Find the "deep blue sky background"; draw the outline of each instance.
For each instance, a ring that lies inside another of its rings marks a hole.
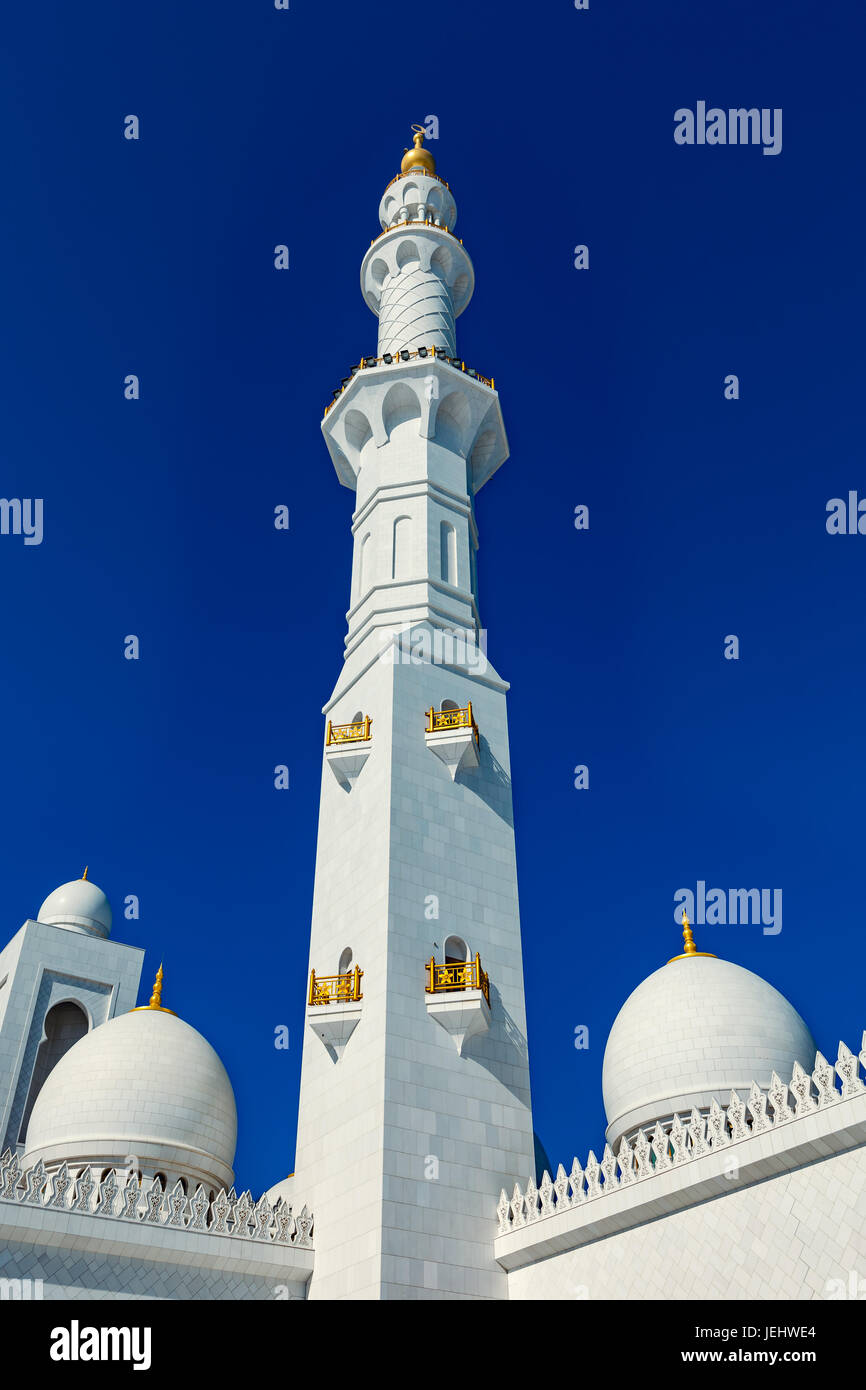
[[[115,938],[147,947],[146,984],[164,957],[166,1002],[207,1035],[228,1065],[239,1102],[238,1182],[259,1192],[292,1168],[322,739],[321,707],[339,671],[349,587],[351,494],[339,486],[318,431],[322,408],[351,363],[375,349],[376,325],[358,291],[358,267],[413,121],[439,116],[438,168],[454,189],[478,288],[457,329],[465,360],[497,380],[513,455],[479,497],[481,607],[493,663],[512,683],[510,722],[536,1126],[555,1164],[603,1143],[600,1074],[606,1032],[628,992],[679,948],[672,896],[681,885],[783,888],[784,929],[773,938],[754,927],[703,928],[697,942],[766,976],[802,1010],[823,1049],[858,1044],[863,1024],[864,577],[866,537],[828,537],[826,499],[866,487],[862,417],[864,342],[862,8],[804,3],[590,3],[441,3],[427,7],[296,0],[282,13],[267,1],[46,4],[7,12],[0,84],[3,159],[2,496],[45,498],[45,543],[0,536],[3,608],[2,905],[7,936],[85,862],[115,903]],[[696,103],[784,108],[783,151],[675,146],[672,113]],[[122,921],[124,894],[140,895],[141,921]],[[124,634],[141,635],[141,661],[122,659]],[[141,375],[141,401],[122,399],[126,373]],[[590,272],[572,269],[575,243],[589,243]],[[272,530],[275,504],[291,507],[290,532]],[[273,246],[290,245],[291,271],[273,270]],[[590,765],[590,791],[572,789],[574,764]],[[725,634],[741,637],[740,662],[722,659]],[[722,399],[726,373],[740,374],[741,400]],[[273,790],[273,767],[290,765],[291,791]],[[141,117],[140,142],[122,139],[128,112]],[[591,506],[590,532],[572,527],[578,502]],[[292,1030],[288,1054],[272,1046],[278,1023]],[[589,1051],[573,1048],[576,1025],[590,1027]]]

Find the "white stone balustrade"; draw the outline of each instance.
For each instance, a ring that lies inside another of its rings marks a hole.
[[[866,1069],[866,1030],[859,1056],[840,1041],[835,1067],[818,1050],[811,1076],[797,1062],[787,1085],[774,1071],[770,1086],[764,1091],[753,1081],[747,1103],[732,1090],[726,1109],[714,1098],[706,1114],[694,1109],[686,1118],[676,1114],[667,1130],[658,1121],[650,1137],[641,1129],[632,1145],[624,1136],[615,1156],[607,1143],[600,1162],[591,1150],[584,1168],[575,1157],[569,1174],[560,1163],[553,1181],[546,1170],[539,1187],[531,1176],[524,1192],[516,1182],[510,1199],[503,1188],[497,1208],[499,1236],[609,1195],[633,1183],[650,1180],[671,1169],[729,1145],[744,1142],[850,1098],[866,1090],[859,1073],[861,1063]]]
[[[0,1202],[35,1206],[87,1214],[99,1218],[171,1227],[197,1232],[312,1249],[313,1216],[304,1205],[296,1216],[291,1206],[280,1199],[272,1206],[266,1194],[255,1204],[249,1191],[237,1196],[233,1187],[227,1194],[222,1188],[211,1201],[201,1184],[192,1196],[187,1195],[180,1180],[168,1191],[159,1176],[139,1181],[136,1175],[112,1169],[98,1182],[90,1166],[72,1173],[66,1163],[49,1175],[42,1160],[24,1170],[17,1155],[7,1149],[0,1157]]]

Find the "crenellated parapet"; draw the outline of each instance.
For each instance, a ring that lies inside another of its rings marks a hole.
[[[238,1196],[233,1187],[228,1193],[222,1188],[212,1199],[200,1184],[190,1197],[179,1179],[170,1190],[157,1175],[141,1182],[137,1175],[112,1168],[98,1178],[90,1166],[72,1172],[66,1162],[50,1174],[42,1161],[23,1169],[18,1155],[7,1149],[0,1158],[0,1203],[37,1207],[55,1212],[72,1212],[114,1222],[128,1222],[308,1249],[312,1249],[313,1216],[304,1205],[295,1216],[292,1206],[279,1199],[273,1206],[265,1193],[256,1203],[248,1190]]]
[[[794,1126],[844,1102],[866,1095],[866,1086],[860,1076],[860,1064],[866,1069],[866,1031],[859,1056],[840,1041],[836,1063],[832,1066],[819,1051],[811,1075],[795,1062],[790,1080],[786,1084],[774,1071],[769,1087],[763,1088],[752,1082],[747,1101],[732,1091],[726,1108],[715,1098],[707,1110],[675,1115],[672,1120],[638,1132],[633,1142],[622,1138],[616,1156],[607,1143],[600,1161],[591,1150],[584,1166],[575,1158],[569,1174],[560,1163],[554,1180],[546,1170],[539,1186],[531,1177],[524,1190],[517,1182],[510,1197],[502,1190],[497,1208],[499,1237],[506,1236],[525,1226],[589,1206],[646,1181],[660,1181],[665,1174],[736,1145],[741,1166],[751,1157],[751,1146],[790,1125],[792,1144],[797,1138]],[[601,1209],[592,1220],[597,1225]]]

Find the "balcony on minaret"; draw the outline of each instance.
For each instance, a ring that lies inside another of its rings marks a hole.
[[[325,758],[338,782],[349,792],[369,757],[371,738],[371,717],[358,712],[349,724],[336,725],[328,721],[326,736]]]
[[[362,1000],[361,981],[364,972],[355,964],[355,968],[333,976],[317,976],[315,970],[311,970],[307,1014],[308,1024],[325,1045],[334,1061],[338,1061],[361,1016],[360,1004]]]
[[[467,771],[478,767],[480,742],[479,730],[474,718],[471,701],[465,708],[458,707],[454,702],[445,700],[439,710],[432,707],[427,711],[427,724],[425,739],[427,746],[447,767],[452,780],[456,779],[457,772],[461,770]]]
[[[470,1038],[488,1031],[491,1017],[489,979],[481,966],[480,955],[476,952],[474,957],[463,961],[448,959],[440,965],[432,955],[427,965],[426,1003],[428,1012],[451,1036],[460,1055],[463,1051],[464,1045]]]

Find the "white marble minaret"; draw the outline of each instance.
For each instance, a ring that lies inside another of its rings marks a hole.
[[[379,204],[381,227],[361,265],[361,293],[379,320],[378,355],[361,361],[327,410],[322,429],[340,481],[356,491],[352,581],[343,669],[327,705],[311,946],[296,1161],[297,1187],[316,1214],[313,1297],[392,1298],[505,1297],[505,1277],[492,1258],[498,1191],[534,1164],[506,708],[507,685],[483,656],[476,586],[474,495],[507,457],[507,443],[494,383],[470,370],[456,354],[455,322],[473,293],[473,264],[455,233],[456,205],[419,133]]]

